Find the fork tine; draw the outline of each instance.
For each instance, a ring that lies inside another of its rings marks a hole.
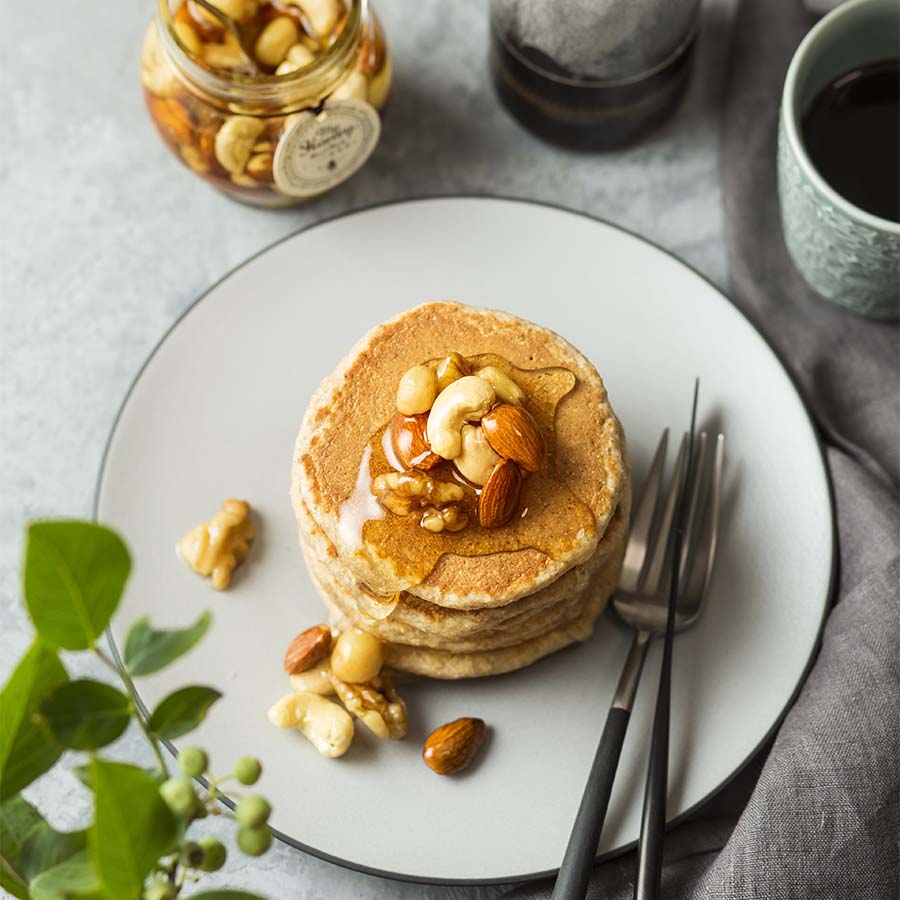
[[[638,589],[654,593],[662,590],[669,548],[671,531],[673,526],[680,488],[682,483],[686,457],[688,438],[686,433],[682,438],[659,526],[656,532],[652,550],[645,564],[645,570],[639,580]]]
[[[693,464],[687,480],[687,491],[686,495],[687,513],[685,518],[684,537],[680,561],[680,579],[679,590],[683,592],[688,578],[689,561],[693,558],[705,509],[703,505],[706,498],[707,472],[708,434],[702,431],[696,438]]]
[[[669,429],[665,428],[658,443],[640,501],[633,516],[619,585],[622,590],[636,591],[652,535],[652,526],[657,513],[667,452]]]
[[[724,446],[725,438],[722,433],[716,436],[712,469],[709,486],[702,515],[694,553],[690,561],[689,584],[684,594],[689,593],[701,602],[705,594],[711,577],[716,553],[718,533],[721,493],[724,465]]]

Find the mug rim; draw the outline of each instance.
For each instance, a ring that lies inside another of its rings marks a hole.
[[[900,223],[870,213],[853,204],[836,191],[819,173],[808,154],[799,131],[796,97],[798,76],[801,68],[812,49],[837,22],[860,7],[879,4],[882,0],[849,0],[830,12],[811,28],[793,54],[785,79],[782,95],[781,114],[783,127],[793,152],[805,175],[813,185],[830,203],[839,208],[848,216],[874,229],[900,236]]]

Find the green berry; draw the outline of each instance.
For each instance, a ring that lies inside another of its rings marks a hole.
[[[200,839],[199,844],[203,851],[204,855],[200,867],[203,871],[210,872],[215,872],[222,868],[226,860],[227,854],[225,846],[217,839],[211,836],[205,836]]]
[[[143,894],[143,900],[175,900],[177,893],[175,886],[167,881],[155,880],[145,890]]]
[[[270,847],[272,840],[272,833],[268,826],[264,825],[260,827],[241,827],[238,832],[237,839],[237,843],[242,852],[250,856],[259,856],[265,853]]]
[[[252,757],[246,756],[239,759],[235,765],[234,773],[237,780],[244,785],[252,785],[256,783],[261,775],[262,769],[260,761]]]
[[[184,775],[194,778],[198,778],[206,772],[209,762],[207,754],[201,749],[196,747],[187,747],[178,754],[177,762]]]
[[[199,868],[204,860],[205,856],[205,852],[199,843],[189,841],[184,844],[181,849],[181,858],[182,862],[186,867],[193,868]]]
[[[199,802],[192,780],[186,776],[177,776],[169,779],[160,786],[160,794],[167,805],[175,815],[184,818],[189,818],[194,814]]]
[[[238,802],[235,813],[238,823],[249,828],[256,828],[265,824],[270,816],[271,808],[268,802],[262,797],[258,795],[249,795]]]

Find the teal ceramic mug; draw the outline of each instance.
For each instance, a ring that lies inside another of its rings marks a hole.
[[[826,298],[863,315],[886,319],[900,316],[900,223],[876,216],[857,207],[840,195],[819,175],[802,140],[801,119],[820,90],[835,79],[860,66],[897,57],[900,50],[900,2],[896,0],[850,0],[822,19],[807,35],[793,56],[784,85],[779,124],[778,155],[779,194],[784,238],[793,261],[811,287]]]

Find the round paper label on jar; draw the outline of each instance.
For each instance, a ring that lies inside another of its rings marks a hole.
[[[296,197],[311,197],[328,191],[352,176],[366,161],[378,143],[381,127],[380,117],[374,107],[362,100],[350,99],[330,102],[317,114],[308,111],[289,117],[286,129],[279,140],[273,160],[273,173],[276,186],[284,194]]]

